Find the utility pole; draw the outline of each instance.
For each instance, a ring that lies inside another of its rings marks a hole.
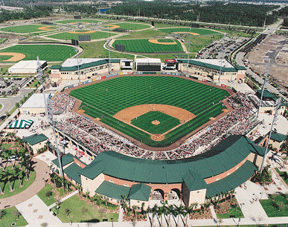
[[[276,100],[274,107],[275,111],[275,113],[272,123],[268,138],[264,155],[260,170],[260,173],[262,173],[266,157],[267,156],[269,143],[271,136],[273,130],[274,124],[277,120],[278,114],[278,110],[280,109],[282,101],[282,100],[281,96],[280,98]]]
[[[42,85],[44,101],[46,112],[47,117],[48,121],[52,128],[54,136],[56,149],[57,156],[60,170],[60,175],[63,179],[63,183],[64,181],[63,169],[62,165],[58,145],[56,134],[54,127],[53,117],[53,113],[50,113],[47,103],[46,97],[44,92],[45,86],[44,88],[43,73],[41,67],[40,60],[39,62],[39,58],[37,55],[37,68],[38,76],[40,77],[40,81]]]
[[[77,61],[78,73],[78,79],[80,84],[80,76],[79,63],[78,56],[79,44],[78,42],[78,46],[76,42],[76,41],[79,42],[79,41],[75,40],[75,49],[74,47],[76,54]]]
[[[256,117],[258,118],[260,110],[262,103],[263,96],[265,88],[265,85],[268,80],[267,79],[269,73],[270,63],[270,58],[268,58],[266,68],[265,75],[264,75],[265,77],[262,89],[261,94],[259,105],[257,115]]]

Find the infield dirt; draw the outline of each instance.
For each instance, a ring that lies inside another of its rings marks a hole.
[[[21,53],[5,52],[7,53],[0,53],[1,56],[12,56],[12,57],[6,60],[3,60],[7,62],[10,61],[19,61],[25,58],[27,56]]]

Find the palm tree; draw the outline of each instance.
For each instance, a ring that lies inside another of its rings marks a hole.
[[[9,158],[11,157],[12,153],[12,151],[10,150],[5,149],[4,151],[3,149],[4,155],[5,160],[6,158],[6,164],[4,168],[2,169],[5,170],[8,164]]]
[[[1,150],[0,153],[0,161],[1,159],[0,163],[2,164],[0,164],[3,168],[3,159],[5,156],[3,150]]]
[[[157,213],[158,209],[157,205],[155,204],[151,210],[152,214],[152,218],[154,218]]]
[[[10,191],[13,191],[13,189],[11,185],[11,182],[10,182],[13,178],[14,176],[9,169],[6,169],[4,172],[4,177],[5,181],[8,181],[10,189]]]
[[[17,165],[15,168],[15,178],[17,175],[19,182],[19,186],[22,187],[23,185],[22,184],[22,180],[25,174],[25,171],[20,169]]]
[[[4,173],[3,171],[0,171],[0,179],[4,179],[5,174]],[[0,184],[0,193],[1,195],[4,194],[3,189],[2,191],[2,187]],[[0,219],[1,219],[1,218],[0,217]]]

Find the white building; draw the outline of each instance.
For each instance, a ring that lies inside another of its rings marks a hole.
[[[51,66],[51,81],[57,83],[63,80],[79,80],[84,81],[90,79],[100,79],[97,77],[101,77],[101,74],[108,73],[109,71],[109,59],[91,58],[79,58],[77,63],[77,58],[68,58],[61,66],[57,65]],[[110,70],[112,74],[114,70],[115,71],[119,71],[121,68],[121,59],[110,59]],[[78,63],[79,65],[79,75],[78,75]]]
[[[161,59],[155,58],[137,58],[135,61],[135,67],[137,71],[161,71]]]
[[[42,93],[37,93],[39,94],[34,94],[20,107],[19,108],[20,114],[30,115],[35,114],[45,114],[46,111],[45,106],[44,97]],[[47,101],[52,95],[50,94],[45,94]]]
[[[37,60],[23,60],[13,65],[13,66],[8,69],[8,73],[11,74],[36,74],[37,72],[38,65],[37,64]],[[47,65],[47,61],[39,61],[41,66],[40,66],[43,70]]]

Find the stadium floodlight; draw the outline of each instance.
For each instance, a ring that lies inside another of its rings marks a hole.
[[[268,79],[267,80],[270,66],[270,58],[268,58],[266,68],[265,75],[264,75],[265,77],[261,93],[261,97],[260,98],[258,110],[257,115],[256,117],[258,118],[260,111],[260,110],[262,103],[263,96],[265,88],[265,84],[267,83]]]
[[[187,74],[188,76],[189,63],[190,57],[189,59],[190,55],[189,57],[190,51],[190,45],[193,43],[190,41],[188,41],[188,52],[187,50],[188,54],[187,69]],[[189,33],[191,36],[191,26],[190,29],[190,33]]]
[[[266,146],[264,155],[261,166],[260,171],[262,173],[266,157],[268,152],[268,148],[270,140],[274,125],[278,118],[278,110],[280,109],[282,101],[282,100],[281,96],[280,98],[276,100],[274,107],[275,112],[271,127],[269,134],[268,139]]]
[[[224,47],[223,43],[225,40],[226,34],[225,32],[224,36],[221,46],[222,46],[222,50],[220,58],[220,70],[218,79],[218,83],[220,84],[222,71],[223,58],[224,52]]]
[[[79,53],[78,55],[79,47],[79,42],[78,40],[78,46],[76,41],[75,43],[75,45],[74,49],[76,53],[77,60],[78,74],[78,78],[80,84],[80,77],[79,62],[78,57]]]
[[[59,165],[60,171],[60,176],[63,177],[63,181],[64,180],[63,169],[61,160],[59,150],[56,134],[54,126],[53,117],[53,113],[49,111],[45,94],[45,90],[43,77],[43,73],[39,59],[38,55],[37,58],[37,73],[40,78],[40,82],[42,85],[42,90],[43,88],[42,94],[43,92],[44,101],[48,123],[52,126],[52,130],[54,135],[56,151]]]

